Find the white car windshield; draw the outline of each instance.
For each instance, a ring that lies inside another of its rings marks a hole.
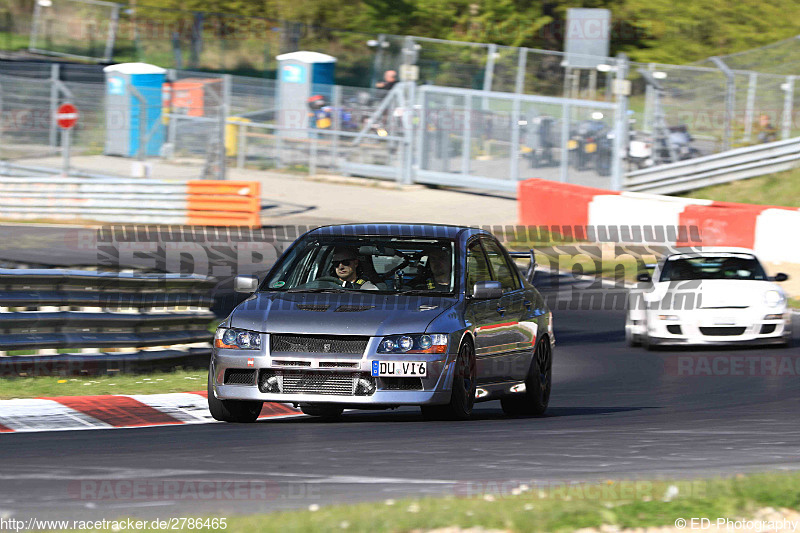
[[[706,280],[768,280],[767,276],[759,262],[753,256],[728,254],[730,255],[668,258],[663,267],[659,281]]]
[[[388,237],[350,237],[340,238],[311,236],[296,244],[280,262],[261,286],[261,290],[304,292],[315,292],[368,290],[388,293],[409,292],[452,293],[454,289],[454,241],[446,239],[435,239]]]

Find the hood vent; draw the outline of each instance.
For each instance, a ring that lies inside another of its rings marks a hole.
[[[314,304],[297,304],[297,308],[301,310],[307,311],[320,312],[324,312],[328,310],[330,306],[326,305]]]
[[[356,312],[367,311],[376,307],[373,305],[361,305],[363,306],[355,305],[340,305],[334,312]]]

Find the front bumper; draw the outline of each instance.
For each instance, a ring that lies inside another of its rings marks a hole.
[[[214,394],[218,399],[260,401],[291,403],[317,403],[380,407],[406,405],[444,404],[450,400],[451,378],[457,353],[400,355],[376,354],[379,338],[374,338],[368,344],[365,353],[360,357],[329,354],[307,353],[293,353],[290,359],[296,363],[302,363],[306,366],[286,366],[287,355],[283,354],[271,356],[267,347],[270,343],[262,339],[262,351],[214,348],[210,369]],[[419,378],[420,386],[418,390],[399,390],[390,387],[383,378],[373,378],[377,389],[370,394],[334,394],[330,393],[316,394],[308,390],[301,393],[263,392],[259,385],[262,370],[284,373],[301,373],[307,376],[351,376],[355,378],[370,376],[373,361],[425,361],[427,365],[427,377]],[[226,370],[232,370],[253,372],[253,379],[245,384],[225,383]],[[342,363],[347,366],[324,367],[332,363]]]
[[[768,313],[763,310],[720,310],[700,309],[674,315],[678,318],[670,320],[659,319],[658,315],[669,315],[670,311],[650,312],[647,322],[647,336],[651,345],[758,345],[785,344],[791,337],[791,313],[786,309],[781,319],[765,319],[766,314],[775,314],[774,310]]]

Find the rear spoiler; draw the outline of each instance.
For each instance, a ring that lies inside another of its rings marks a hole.
[[[528,269],[526,272],[525,276],[528,281],[532,283],[535,270],[538,265],[536,262],[535,257],[534,251],[535,250],[531,249],[527,252],[509,252],[509,255],[513,258],[530,258],[530,263]]]

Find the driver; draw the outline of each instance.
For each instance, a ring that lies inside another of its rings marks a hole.
[[[357,253],[355,249],[350,247],[337,247],[334,251],[332,261],[332,267],[338,279],[340,280],[342,287],[349,289],[377,290],[377,286],[361,277],[358,271],[359,262]]]

